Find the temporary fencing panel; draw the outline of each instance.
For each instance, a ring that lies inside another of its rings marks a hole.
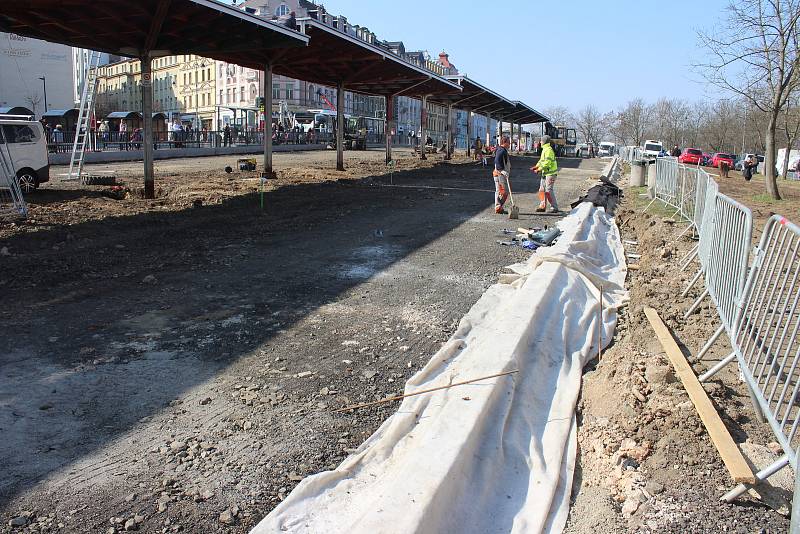
[[[721,193],[717,193],[715,197],[714,210],[714,221],[705,273],[705,282],[709,293],[718,311],[723,324],[728,333],[732,335],[736,311],[736,307],[743,289],[747,272],[752,236],[752,213],[750,209]]]
[[[797,433],[800,415],[800,342],[798,338],[800,320],[798,280],[800,276],[800,228],[779,215],[774,215],[767,222],[756,253],[756,257],[744,288],[733,335],[733,346],[742,374],[764,416],[768,422],[785,453],[783,457],[757,474],[758,480],[763,480],[787,464],[791,464],[797,473]],[[800,496],[796,485],[792,518],[792,532],[797,532],[800,525]],[[724,496],[725,500],[732,500],[747,490],[743,485]]]
[[[699,260],[702,268],[707,268],[713,236],[715,231],[716,217],[716,198],[718,194],[718,184],[713,180],[709,180],[707,187],[703,220],[698,248]]]
[[[656,159],[655,198],[677,209],[680,209],[679,200],[681,183],[680,185],[679,167],[677,159],[664,157]]]
[[[696,166],[679,165],[680,181],[680,194],[677,202],[679,211],[682,217],[689,221],[693,221],[695,206],[696,189],[697,185],[699,170]]]
[[[710,183],[716,184],[706,171],[698,168],[697,171],[697,177],[695,187],[695,191],[694,208],[690,217],[699,234],[702,230],[703,218],[707,201],[708,188]]]

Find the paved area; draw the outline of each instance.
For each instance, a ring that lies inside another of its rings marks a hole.
[[[492,213],[491,175],[485,167],[459,161],[369,178],[294,184],[269,191],[266,214],[259,212],[255,193],[244,193],[214,205],[168,211],[150,211],[49,227],[3,239],[9,255],[0,256],[0,266],[8,276],[0,316],[6,332],[0,341],[0,454],[5,460],[0,475],[0,509],[5,529],[11,519],[24,516],[41,531],[77,532],[123,530],[126,522],[144,532],[244,532],[268,512],[306,475],[334,467],[393,412],[392,404],[348,414],[331,413],[335,408],[401,391],[405,382],[451,334],[459,320],[507,264],[526,258],[529,252],[496,244],[504,228],[553,224],[557,217],[533,217],[534,183],[528,170],[520,171],[513,183],[523,215],[519,222]],[[600,160],[564,160],[558,186],[559,199],[564,207],[604,165]],[[224,162],[206,158],[205,162],[157,161],[158,172],[176,174]],[[280,154],[275,164],[307,165],[294,154]],[[527,169],[534,161],[514,157],[515,169]],[[381,158],[378,151],[362,157]]]

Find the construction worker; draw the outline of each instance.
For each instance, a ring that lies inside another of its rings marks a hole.
[[[554,150],[550,144],[551,138],[547,135],[543,135],[541,139],[541,156],[539,162],[530,169],[541,174],[539,192],[540,203],[535,212],[546,212],[547,202],[551,205],[550,213],[558,213],[559,211],[554,190],[554,186],[557,175],[558,169]]]
[[[507,136],[502,136],[500,145],[495,152],[495,162],[493,174],[495,185],[495,212],[498,214],[507,214],[503,207],[508,197],[508,179],[510,175],[511,167],[508,151],[511,142]]]

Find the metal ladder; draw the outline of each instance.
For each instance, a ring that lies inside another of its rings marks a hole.
[[[0,219],[11,218],[26,218],[28,213],[27,206],[18,181],[9,149],[2,132],[0,132]]]
[[[91,120],[94,113],[96,91],[99,79],[98,70],[101,54],[96,51],[90,51],[89,55],[87,75],[83,86],[79,112],[68,174],[65,180],[81,180],[87,142],[91,132]]]

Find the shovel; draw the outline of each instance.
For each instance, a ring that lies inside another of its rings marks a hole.
[[[509,197],[511,204],[511,206],[509,210],[509,214],[508,219],[519,219],[519,208],[515,204],[513,197],[513,194],[511,188],[511,181],[509,176],[506,181],[508,185]]]

